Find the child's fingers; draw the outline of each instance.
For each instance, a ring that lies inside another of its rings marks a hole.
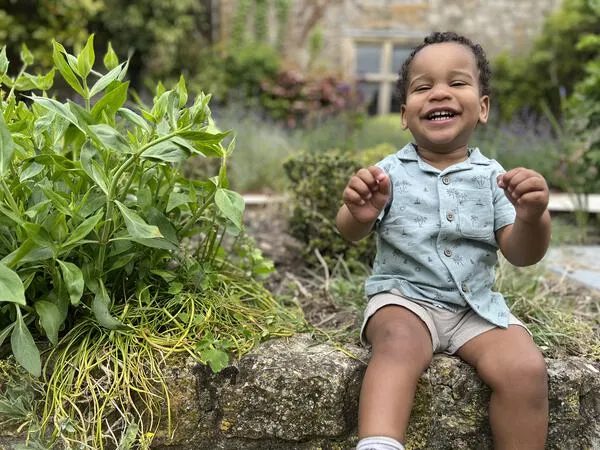
[[[518,198],[525,194],[530,192],[539,191],[544,193],[548,191],[548,189],[545,181],[543,178],[535,176],[536,177],[532,177],[526,178],[515,186],[512,190],[512,195]]]
[[[358,176],[352,176],[348,184],[347,188],[354,190],[359,196],[366,200],[372,197],[372,191],[368,184],[364,180]]]
[[[374,175],[372,171],[373,167],[367,168],[362,168],[357,171],[354,177],[358,178],[362,181],[367,185],[369,189],[373,190],[377,186],[377,182],[376,178],[377,174]]]
[[[359,193],[352,189],[348,188],[346,188],[343,193],[342,200],[343,198],[344,203],[349,204],[359,205],[363,205],[365,204],[365,200],[363,200]]]
[[[518,168],[512,169],[498,176],[497,179],[499,187],[506,189],[509,187],[516,177],[526,169],[520,167]]]

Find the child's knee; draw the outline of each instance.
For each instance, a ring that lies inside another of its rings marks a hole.
[[[516,355],[509,361],[498,361],[494,370],[496,372],[491,378],[490,386],[493,390],[509,393],[526,397],[545,397],[547,394],[547,368],[546,363],[540,352],[529,352],[520,355]]]

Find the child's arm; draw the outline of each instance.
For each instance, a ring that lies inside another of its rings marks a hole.
[[[497,231],[497,240],[501,251],[508,261],[517,266],[525,266],[534,264],[541,260],[545,254],[550,242],[551,228],[550,214],[547,209],[549,198],[548,187],[544,178],[536,172],[528,169],[517,168],[500,175],[497,180],[500,188],[504,189],[506,196],[516,208],[516,219],[514,223]]]
[[[387,204],[390,194],[390,179],[380,167],[372,166],[368,168],[361,168],[355,175],[351,177],[343,192],[344,205],[340,209],[336,218],[336,224],[341,235],[346,239],[353,241],[357,241],[368,235],[381,211]]]

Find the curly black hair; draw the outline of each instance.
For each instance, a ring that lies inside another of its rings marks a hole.
[[[491,71],[488,59],[482,47],[466,37],[453,32],[433,32],[425,38],[423,42],[413,49],[410,55],[403,63],[399,73],[399,78],[397,82],[397,94],[401,105],[406,104],[409,71],[411,63],[418,52],[428,45],[451,42],[464,45],[470,49],[474,54],[479,72],[479,83],[480,95],[490,95],[490,90],[489,83],[491,75]]]

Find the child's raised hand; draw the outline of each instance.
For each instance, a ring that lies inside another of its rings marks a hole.
[[[507,197],[516,208],[517,217],[527,223],[533,223],[539,220],[547,208],[549,200],[549,192],[547,184],[544,178],[538,173],[532,170],[524,168],[515,168],[497,177],[498,186],[504,190]]]
[[[350,179],[344,190],[342,198],[345,204],[356,221],[363,223],[373,222],[387,203],[390,195],[390,190],[391,184],[388,176],[381,168],[374,166],[366,168],[362,168],[355,173]]]

